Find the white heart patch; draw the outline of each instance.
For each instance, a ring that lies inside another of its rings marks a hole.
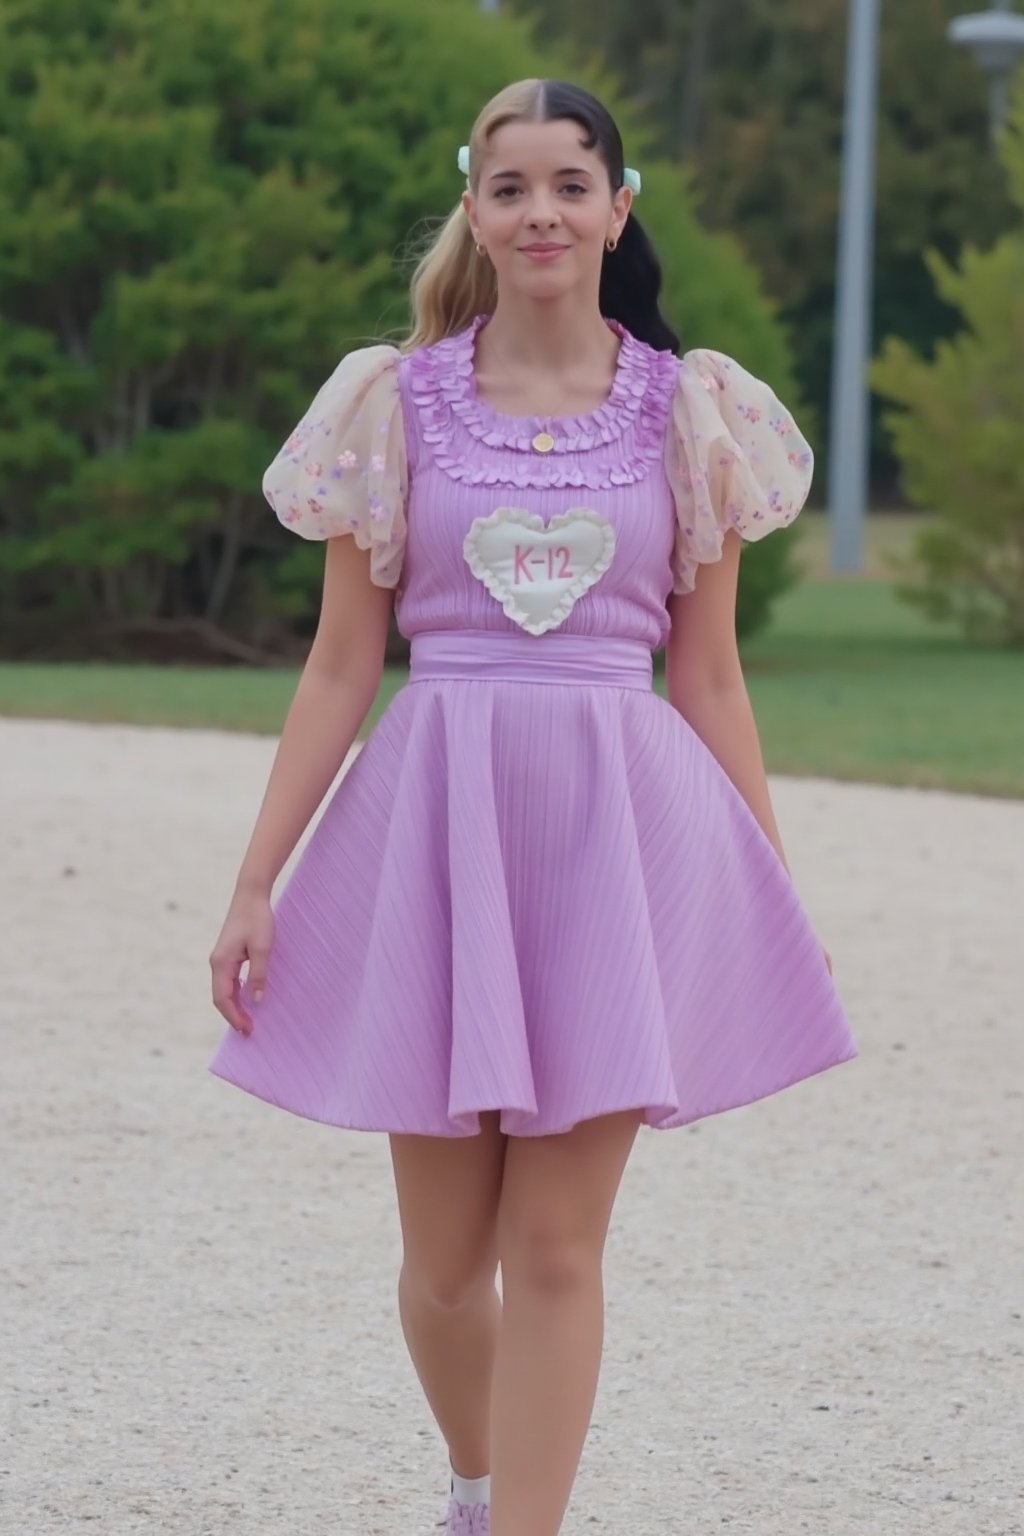
[[[552,518],[546,526],[539,516],[520,508],[502,507],[485,517],[475,519],[464,541],[463,552],[470,569],[502,607],[505,614],[530,634],[540,635],[564,622],[579,598],[598,582],[610,566],[615,550],[615,532],[610,523],[590,508],[573,508]]]

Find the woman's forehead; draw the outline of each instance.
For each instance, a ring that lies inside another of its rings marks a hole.
[[[489,137],[484,151],[492,174],[498,167],[489,163],[501,160],[501,169],[511,172],[541,166],[547,169],[593,169],[601,163],[595,148],[588,149],[583,145],[588,133],[580,124],[568,119],[559,119],[548,122],[509,122],[495,129]]]

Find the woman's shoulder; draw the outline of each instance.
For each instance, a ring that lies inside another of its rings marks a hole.
[[[401,354],[398,347],[383,341],[351,348],[342,356],[314,394],[300,425],[285,446],[285,450],[295,443],[296,436],[303,437],[321,430],[342,429],[370,402],[377,409],[397,408],[399,399],[398,380]]]
[[[371,383],[380,378],[396,378],[399,370],[402,354],[398,346],[390,342],[374,341],[350,349],[342,356],[327,382],[334,382],[337,387],[348,387],[352,388]]]
[[[793,521],[806,501],[813,475],[814,453],[791,415],[770,386],[725,353],[703,348],[685,352],[678,360],[678,377],[667,444],[667,469],[677,508],[679,529],[675,558],[675,592],[692,591],[698,565],[720,559],[725,532],[733,528],[745,541],[754,541]]]
[[[748,372],[737,359],[721,351],[706,347],[698,347],[682,351],[676,358],[679,384],[682,389],[688,384],[697,384],[710,394],[724,393],[741,388],[749,381],[760,383],[756,376]]]
[[[724,409],[732,409],[750,402],[755,411],[770,400],[783,410],[773,389],[766,381],[750,371],[734,357],[714,349],[702,347],[685,351],[677,359],[679,390],[685,392],[688,387],[697,387],[720,403]]]
[[[749,371],[733,357],[712,349],[698,347],[679,356],[675,408],[676,425],[684,430],[695,418],[705,423],[711,420],[721,423],[751,451],[756,451],[766,439],[773,437],[786,442],[790,451],[798,447],[802,455],[807,449],[791,414],[769,383]]]
[[[281,522],[304,539],[318,540],[351,533],[360,547],[371,551],[371,577],[377,585],[394,587],[398,582],[405,539],[405,505],[408,469],[399,390],[400,349],[387,343],[375,343],[348,351],[321,387],[263,475],[263,493]]]

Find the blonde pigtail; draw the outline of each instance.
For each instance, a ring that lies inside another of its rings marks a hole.
[[[468,327],[477,315],[493,313],[497,298],[495,273],[489,259],[477,252],[466,213],[460,204],[448,218],[420,260],[411,282],[412,331],[402,350],[426,346]]]

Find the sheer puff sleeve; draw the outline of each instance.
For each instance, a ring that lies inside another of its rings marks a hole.
[[[697,565],[721,559],[725,534],[731,527],[750,542],[794,521],[808,495],[814,470],[811,448],[770,388],[723,354],[702,350],[689,352],[681,359],[670,428],[666,437],[666,470],[676,506],[677,523],[673,562],[673,592],[693,591]]]
[[[281,523],[302,537],[313,541],[351,533],[359,548],[371,552],[371,580],[380,587],[397,587],[400,578],[406,534],[407,465],[398,376],[399,350],[389,345],[375,345],[348,353],[316,395],[309,408],[263,476],[263,493]]]

